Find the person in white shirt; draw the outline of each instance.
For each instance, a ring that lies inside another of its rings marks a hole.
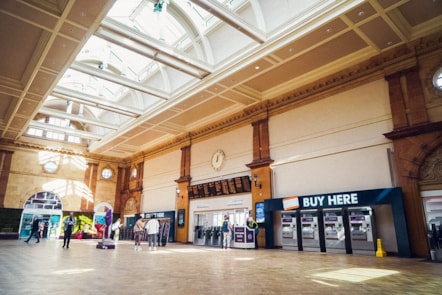
[[[148,242],[149,250],[152,250],[152,245],[153,247],[153,249],[156,250],[157,238],[159,231],[159,223],[157,219],[156,220],[155,215],[152,215],[151,218],[146,224],[145,228],[147,232],[148,238]]]
[[[120,233],[120,228],[122,227],[121,220],[119,217],[116,222],[112,224],[112,231],[114,231],[114,235],[113,238],[115,242],[118,242]]]

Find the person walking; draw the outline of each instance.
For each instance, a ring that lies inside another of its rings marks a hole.
[[[33,220],[31,227],[31,232],[27,240],[23,241],[27,243],[28,243],[30,239],[34,236],[37,240],[36,244],[40,242],[39,232],[40,228],[40,222],[37,215],[34,215]]]
[[[118,218],[116,222],[112,224],[112,228],[110,228],[114,231],[113,240],[114,238],[114,242],[118,242],[119,239],[120,229],[122,225],[121,222],[121,218]]]
[[[224,221],[223,221],[221,229],[223,234],[223,248],[226,249],[230,248],[231,234],[232,226],[229,220],[229,216],[228,215],[224,215]]]
[[[152,215],[150,220],[148,221],[146,225],[146,229],[148,237],[148,242],[149,250],[152,250],[152,246],[153,246],[153,250],[156,250],[157,249],[156,244],[157,246],[157,239],[159,231],[159,223],[155,215]]]
[[[66,245],[66,248],[69,248],[70,241],[72,233],[76,223],[76,221],[73,215],[73,212],[70,212],[70,215],[64,221],[64,232],[63,249]]]
[[[143,235],[144,229],[144,222],[141,216],[138,216],[138,218],[135,224],[133,229],[134,235],[135,244],[134,249],[136,251],[140,251],[142,250],[141,245],[141,240]]]
[[[259,232],[259,228],[257,223],[252,217],[248,217],[247,223],[247,227],[250,229],[254,231],[255,247],[255,249],[258,249],[258,242],[257,237]]]

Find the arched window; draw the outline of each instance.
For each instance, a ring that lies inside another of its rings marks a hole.
[[[433,84],[435,88],[441,91],[442,91],[442,67],[436,71],[436,72],[433,77]]]
[[[24,205],[24,209],[41,209],[58,210],[62,210],[62,203],[58,197],[58,196],[50,192],[39,192],[28,198],[28,199]]]

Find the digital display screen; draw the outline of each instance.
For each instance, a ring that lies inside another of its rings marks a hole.
[[[350,216],[350,221],[365,221],[365,216],[361,216],[363,215],[359,216]]]
[[[256,222],[259,223],[264,223],[265,221],[264,207],[264,203],[262,202],[257,202],[255,206]]]
[[[302,222],[313,222],[314,218],[313,220],[313,217],[303,217],[302,220]]]
[[[185,214],[185,209],[179,209],[178,212],[178,225],[179,227],[183,227],[184,226]]]
[[[328,217],[324,217],[324,219],[327,223],[328,222],[338,221],[338,217],[336,216],[326,216]]]

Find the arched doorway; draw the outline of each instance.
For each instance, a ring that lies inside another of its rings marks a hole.
[[[441,146],[430,154],[425,160],[420,170],[419,184],[420,186],[421,194],[427,227],[428,235],[428,241],[430,249],[430,255],[433,260],[442,260],[442,146]]]
[[[56,195],[50,192],[38,192],[28,198],[23,207],[19,230],[19,239],[23,239],[29,236],[33,218],[36,214],[39,218],[41,227],[40,234],[40,238],[50,238],[57,239],[60,234],[62,211],[63,207],[60,198]]]

